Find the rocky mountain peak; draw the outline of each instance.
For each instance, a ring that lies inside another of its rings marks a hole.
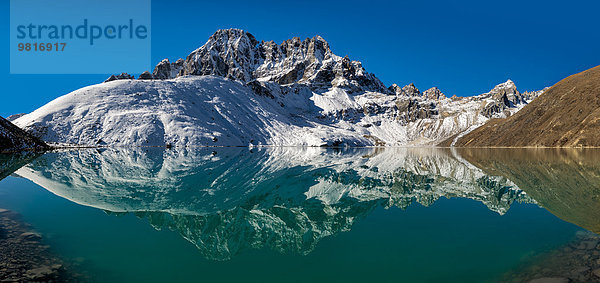
[[[431,88],[422,93],[420,91],[413,83],[411,83],[401,88],[397,84],[393,84],[387,89],[392,93],[398,96],[417,97],[422,97],[426,99],[433,100],[437,100],[446,98],[444,94],[436,87]]]
[[[521,95],[513,81],[507,80],[506,82],[496,85],[491,91],[486,94],[497,101],[504,100],[509,107],[512,102],[513,106],[519,103],[524,102]]]
[[[397,96],[402,95],[402,88],[396,84],[392,84],[388,89],[391,93],[391,94],[395,94]]]
[[[183,68],[179,75],[216,75],[247,82],[254,79],[252,72],[260,60],[257,48],[258,42],[252,34],[239,29],[228,29],[215,32],[203,46],[188,55],[183,65]]]
[[[487,117],[492,117],[495,113],[500,113],[509,108],[514,108],[521,104],[526,104],[533,99],[541,94],[542,92],[525,93],[526,95],[521,94],[517,89],[515,84],[512,80],[508,80],[505,82],[497,85],[491,90],[489,92],[482,95],[483,98],[490,98],[494,100],[487,104],[482,111],[482,114]]]
[[[406,96],[420,96],[421,94],[421,93],[417,87],[412,83],[410,83],[410,84],[403,87],[402,90],[402,94]]]
[[[428,99],[430,99],[437,100],[446,98],[444,94],[436,87],[432,87],[424,92],[423,95],[425,97]]]
[[[218,42],[241,41],[248,42],[250,45],[255,46],[259,43],[254,36],[250,33],[243,30],[234,28],[224,29],[217,30],[214,34],[210,36],[207,43],[214,42]]]
[[[503,94],[510,95],[517,95],[521,94],[518,91],[516,86],[513,81],[509,79],[505,82],[497,85],[487,94],[489,94],[495,97],[499,95],[505,95]]]
[[[173,78],[179,75],[182,69],[183,69],[184,61],[183,59],[178,59],[175,63],[170,63],[168,59],[164,59],[157,64],[152,74],[154,79],[166,79]]]
[[[106,82],[104,83],[116,80],[131,80],[135,79],[134,76],[127,73],[123,73],[116,75],[112,75],[107,79],[103,82]]]
[[[296,36],[277,45],[274,41],[257,41],[253,35],[240,29],[226,29],[215,32],[203,46],[193,52],[184,60],[171,63],[167,60],[161,61],[155,68],[152,75],[154,79],[168,79],[186,75],[212,75],[221,76],[247,83],[257,80],[274,82],[281,85],[294,84],[304,84],[314,90],[327,89],[334,87],[344,88],[352,92],[376,91],[383,93],[389,93],[382,82],[372,74],[366,72],[360,61],[353,61],[346,57],[341,57],[333,54],[327,41],[319,35],[303,40]]]

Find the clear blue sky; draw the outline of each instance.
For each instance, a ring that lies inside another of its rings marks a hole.
[[[464,96],[479,94],[510,78],[516,83],[520,90],[536,90],[548,86],[569,75],[600,64],[600,42],[599,1],[465,1],[296,1],[292,2],[280,1],[213,1],[209,2],[174,0],[165,1],[153,0],[152,5],[152,65],[164,58],[175,59],[182,57],[203,44],[216,29],[234,27],[244,29],[254,34],[258,40],[273,40],[279,42],[297,35],[302,38],[320,35],[327,40],[335,53],[362,62],[367,71],[374,73],[387,85],[394,83],[402,85],[414,82],[421,90],[437,85],[445,94]],[[0,106],[0,116],[32,111],[55,98],[78,88],[104,80],[109,75],[9,75],[8,29],[9,0],[0,3],[3,12],[0,51],[3,56],[0,83],[4,86]]]

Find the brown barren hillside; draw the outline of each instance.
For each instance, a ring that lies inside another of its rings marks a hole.
[[[460,138],[454,145],[458,147],[581,147],[600,147],[600,65],[593,68],[566,78],[556,84],[539,97],[514,115],[508,118],[492,120],[482,126]]]

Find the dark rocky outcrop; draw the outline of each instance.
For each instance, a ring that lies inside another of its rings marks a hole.
[[[155,69],[154,69],[152,74],[155,79],[168,79],[176,77],[180,72],[183,68],[184,60],[179,58],[175,63],[170,63],[168,59],[164,59],[156,65]]]
[[[150,72],[146,71],[142,72],[138,78],[138,80],[150,80],[154,79],[152,74]]]
[[[401,95],[410,96],[421,96],[421,93],[417,87],[412,83],[411,84],[404,86],[401,90]]]
[[[413,122],[419,119],[431,118],[439,114],[435,103],[426,101],[421,101],[417,99],[411,98],[406,99],[398,99],[396,102],[396,106],[398,110],[399,115],[397,119],[406,122]]]
[[[42,151],[50,149],[48,145],[39,139],[26,132],[13,124],[9,121],[1,117],[0,118],[0,153],[11,153],[25,151]]]
[[[481,112],[484,116],[488,118],[492,118],[496,113],[502,113],[505,109],[517,107],[515,106],[518,104],[528,103],[517,89],[515,84],[510,80],[508,81],[502,84],[498,85],[488,93],[487,92],[487,96],[493,99],[493,102],[489,103],[483,108]]]
[[[444,94],[436,87],[433,87],[423,92],[423,96],[428,99],[433,100],[437,100],[446,98]]]
[[[106,82],[104,83],[116,80],[124,80],[128,79],[133,80],[134,78],[134,76],[127,73],[122,73],[118,75],[112,75],[107,79],[103,82]]]
[[[18,114],[14,114],[7,117],[6,120],[10,121],[11,122],[12,122],[17,119],[27,114],[25,113],[20,113]]]

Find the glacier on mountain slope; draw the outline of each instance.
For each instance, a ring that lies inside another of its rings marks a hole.
[[[366,72],[360,62],[333,55],[326,41],[317,36],[303,41],[295,37],[279,45],[272,42],[259,42],[250,34],[240,30],[230,29],[216,32],[205,45],[190,54],[187,58],[171,63],[166,60],[161,61],[150,76],[152,80],[133,80],[124,75],[102,84],[89,86],[60,97],[37,110],[14,120],[15,124],[48,142],[82,146],[237,146],[260,145],[291,146],[391,146],[434,145],[452,136],[462,133],[495,117],[504,117],[517,111],[542,92],[520,94],[512,81],[496,86],[492,91],[478,96],[446,98],[436,87],[422,93],[412,85],[401,88],[395,85],[387,88],[372,74]]]

